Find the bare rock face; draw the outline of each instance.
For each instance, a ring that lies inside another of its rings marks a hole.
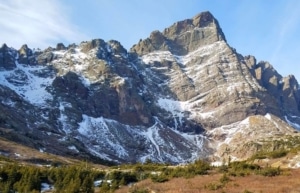
[[[5,45],[4,43],[0,49],[0,68],[3,68],[5,70],[10,70],[15,68],[16,66],[15,62],[15,58],[16,56],[12,53],[8,52],[11,50],[7,47],[6,43]]]
[[[56,50],[60,51],[61,50],[65,50],[66,48],[64,44],[62,43],[58,43],[56,47]]]
[[[254,57],[246,57],[246,60],[252,60],[250,66],[250,70],[261,86],[267,89],[268,92],[277,103],[272,106],[278,106],[280,109],[280,113],[273,113],[280,116],[291,114],[299,116],[299,100],[300,96],[299,85],[297,81],[293,75],[287,76],[288,77],[283,77],[274,69],[272,65],[267,62],[262,62],[256,63],[256,61],[250,58]]]
[[[214,159],[220,161],[222,157],[225,160],[233,159],[234,160],[248,159],[255,154],[260,151],[270,152],[286,148],[283,143],[278,143],[278,141],[286,141],[290,137],[294,136],[299,138],[299,133],[295,133],[295,130],[288,126],[289,125],[277,117],[270,114],[266,114],[265,116],[258,115],[250,116],[242,121],[241,122],[225,126],[222,126],[209,131],[209,135],[211,135],[212,139],[212,145],[216,145],[220,146],[216,150]]]
[[[146,39],[141,41],[136,45],[135,44],[130,50],[142,55],[158,50],[170,51],[172,53],[176,55],[184,55],[195,50],[200,47],[206,45],[222,40],[226,41],[223,32],[219,26],[218,21],[214,18],[210,12],[203,12],[203,13],[196,15],[193,19],[189,19],[182,21],[177,22],[168,28],[166,28],[163,32],[155,31],[151,33],[150,37]]]
[[[18,62],[24,64],[32,65],[37,63],[32,50],[28,48],[28,47],[26,44],[22,46],[18,51]]]
[[[177,22],[164,30],[152,32],[148,38],[141,40],[128,51],[117,41],[113,40],[106,42],[100,38],[66,46],[60,43],[54,48],[49,48],[43,51],[32,51],[26,44],[18,50],[3,45],[0,50],[0,128],[8,129],[9,135],[0,129],[1,136],[16,140],[47,152],[95,160],[95,158],[116,162],[142,162],[148,159],[159,162],[184,163],[200,158],[218,161],[231,157],[237,160],[247,158],[266,147],[271,151],[277,148],[270,141],[284,139],[287,135],[292,136],[297,135],[295,128],[300,130],[300,87],[294,76],[283,77],[266,61],[257,62],[254,56],[242,56],[227,44],[225,37],[216,19],[208,12],[203,12],[190,19]],[[267,146],[263,143],[266,138],[268,142]]]
[[[127,52],[119,42],[115,41],[110,41],[107,43],[99,39],[81,43],[80,48],[65,50],[66,53],[76,54],[76,49],[84,55],[84,63],[89,63],[82,71],[86,78],[82,78],[77,73],[60,71],[62,77],[56,77],[52,84],[54,89],[53,93],[59,98],[63,97],[65,101],[72,104],[72,106],[77,106],[83,110],[79,111],[79,117],[83,113],[94,117],[98,117],[102,116],[106,118],[112,118],[122,123],[131,125],[148,124],[152,123],[152,119],[143,101],[140,96],[136,94],[136,90],[139,86],[140,82],[139,78],[128,63],[127,58]],[[68,65],[72,66],[72,68],[76,68],[78,65],[78,61],[69,61]],[[61,68],[61,64],[59,62],[55,64],[56,68]],[[97,56],[88,57],[89,54],[94,54]],[[68,91],[73,91],[73,94],[70,96]],[[84,107],[88,104],[88,108]],[[85,79],[86,82],[81,81]]]
[[[37,60],[38,64],[42,64],[44,65],[50,62],[54,59],[54,54],[52,53],[52,49],[48,49],[50,50],[46,50],[42,53],[38,55]]]

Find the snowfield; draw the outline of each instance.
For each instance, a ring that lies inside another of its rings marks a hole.
[[[46,106],[47,102],[53,100],[52,96],[46,89],[53,81],[55,77],[52,73],[48,74],[49,70],[47,66],[31,66],[19,64],[16,57],[16,66],[17,66],[14,70],[8,71],[0,71],[0,84],[9,88],[14,91],[20,96],[24,98],[24,99],[32,104],[39,106]],[[47,74],[47,76],[43,75]]]

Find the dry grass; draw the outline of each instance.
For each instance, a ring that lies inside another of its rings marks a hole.
[[[135,187],[123,187],[115,192],[120,193],[125,193],[130,192],[133,188],[140,189],[147,189],[151,192],[160,193],[225,193],[241,193],[245,192],[262,193],[300,193],[300,169],[294,170],[285,171],[283,175],[272,177],[267,177],[256,175],[252,175],[244,177],[229,177],[230,181],[216,190],[212,190],[212,185],[221,185],[220,180],[223,174],[214,174],[202,176],[197,176],[193,178],[189,179],[181,178],[175,178],[167,182],[163,183],[153,183],[149,179],[138,183],[133,186]]]
[[[8,140],[1,137],[0,138],[0,151],[6,153],[6,157],[7,157],[12,160],[15,160],[20,163],[27,164],[40,164],[49,162],[50,163],[54,162],[52,163],[73,164],[79,164],[82,162],[79,160],[70,158],[52,154],[48,153],[44,153],[37,150]],[[97,164],[91,164],[93,167],[98,168],[107,168],[107,166],[105,166]],[[37,160],[37,163],[31,163],[35,161],[33,160]]]

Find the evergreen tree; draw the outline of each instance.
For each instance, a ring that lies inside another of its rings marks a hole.
[[[87,193],[94,193],[94,180],[92,175],[90,174],[85,177],[81,186],[82,192]]]
[[[68,193],[80,193],[80,182],[77,181],[80,179],[76,178],[75,179],[71,179],[68,184],[65,185],[64,190],[63,192]]]
[[[103,182],[100,188],[100,193],[106,193],[110,192],[110,186],[107,182]]]

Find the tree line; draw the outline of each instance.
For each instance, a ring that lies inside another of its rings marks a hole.
[[[52,168],[48,168],[26,165],[20,165],[16,163],[7,163],[0,166],[0,193],[10,193],[15,192],[30,193],[41,192],[41,184],[42,182],[50,184],[53,184],[55,192],[78,193],[94,193],[94,180],[104,175],[103,172],[99,172],[83,166],[64,166]]]

